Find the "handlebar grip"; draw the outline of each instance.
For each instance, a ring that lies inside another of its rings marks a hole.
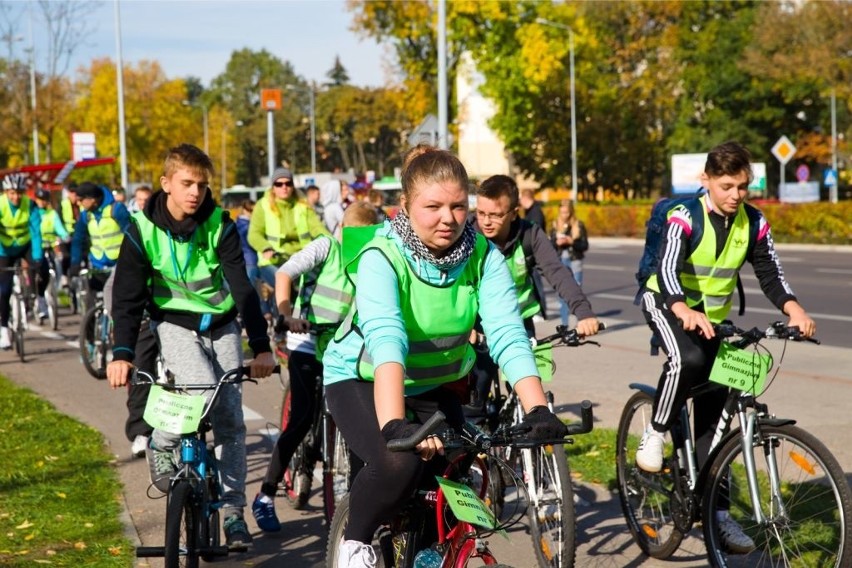
[[[568,430],[568,435],[575,435],[588,433],[593,430],[593,410],[591,401],[587,400],[583,400],[580,404],[581,423],[577,424],[571,424],[567,426]]]
[[[607,329],[605,322],[601,321],[599,321],[599,331],[603,331]]]
[[[240,370],[239,378],[246,378],[251,376],[251,366],[242,366]],[[281,369],[280,364],[273,367],[272,373],[280,373]]]
[[[437,411],[413,434],[406,438],[392,440],[386,443],[388,450],[395,452],[413,450],[418,444],[436,431],[442,424],[446,417],[441,411]]]

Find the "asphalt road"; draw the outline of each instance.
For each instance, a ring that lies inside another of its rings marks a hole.
[[[848,444],[852,420],[846,407],[852,395],[852,350],[848,349],[852,320],[852,307],[847,299],[850,289],[850,255],[842,250],[781,250],[790,281],[816,319],[823,346],[789,344],[775,385],[763,399],[777,415],[796,418],[801,426],[819,438],[833,451],[849,477],[852,472],[852,447]],[[598,338],[602,346],[555,350],[556,379],[547,386],[554,391],[560,415],[576,418],[579,400],[590,399],[595,404],[596,427],[615,428],[631,382],[655,383],[663,360],[647,356],[648,333],[638,309],[632,305],[632,274],[641,249],[636,242],[594,239],[588,256],[584,286],[596,310],[611,328]],[[27,336],[28,363],[20,364],[12,352],[0,352],[0,372],[41,394],[60,410],[102,431],[125,489],[128,534],[137,544],[162,545],[165,500],[147,498],[148,474],[145,461],[129,458],[129,442],[124,438],[125,395],[88,376],[79,361],[76,345],[78,318],[63,315],[58,333],[32,329]],[[623,522],[616,495],[604,487],[577,480],[576,491],[583,501],[578,507],[578,567],[669,566],[706,566],[703,544],[697,532],[685,540],[672,562],[649,561],[630,540]],[[292,511],[280,498],[276,502],[284,527],[280,534],[262,535],[247,514],[255,540],[252,550],[216,563],[222,567],[323,566],[325,554],[325,529],[320,508],[322,500],[315,490],[306,511]],[[280,412],[281,384],[276,378],[243,388],[248,436],[248,499],[255,495],[268,462]],[[508,542],[497,535],[489,540],[500,561],[520,568],[533,566],[533,550],[523,525],[510,531]],[[773,307],[759,304],[757,294],[749,293],[748,325],[765,323],[778,317]],[[552,332],[556,319],[538,324],[540,334]],[[136,566],[163,566],[159,559],[142,559]],[[551,314],[559,314],[551,297]],[[746,280],[747,291],[757,285]]]

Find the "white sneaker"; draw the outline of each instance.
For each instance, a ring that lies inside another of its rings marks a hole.
[[[753,540],[744,532],[742,528],[730,515],[728,511],[717,511],[720,541],[726,550],[734,554],[746,554],[752,551],[756,548]]]
[[[646,428],[636,454],[636,464],[643,470],[647,472],[654,473],[659,472],[662,468],[663,456],[663,452],[665,441],[665,434],[657,431],[649,424]]]
[[[142,435],[137,435],[134,440],[131,446],[131,452],[132,456],[137,457],[141,457],[145,456],[145,452],[149,445],[149,437]]]
[[[43,320],[48,318],[48,310],[46,300],[42,295],[37,298],[37,314],[39,319]]]
[[[10,328],[3,326],[5,327],[0,327],[0,349],[8,350],[12,348]]]
[[[378,561],[375,551],[372,546],[363,543],[359,541],[349,540],[343,540],[339,546],[337,568],[376,568]]]

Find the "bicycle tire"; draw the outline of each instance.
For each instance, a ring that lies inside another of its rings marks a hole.
[[[103,310],[103,305],[96,305],[88,311],[81,321],[79,335],[79,346],[81,359],[85,368],[89,375],[96,379],[102,380],[106,378],[106,354],[104,350],[108,347],[104,342],[96,343],[95,336],[98,332],[97,325]]]
[[[25,341],[24,334],[26,327],[26,309],[23,298],[17,295],[13,295],[11,305],[11,318],[14,322],[9,328],[11,333],[15,351],[22,363],[26,362],[25,357]]]
[[[164,557],[165,568],[197,568],[199,564],[198,546],[199,528],[199,521],[193,487],[187,479],[173,485],[169,493],[167,506]]]
[[[302,510],[306,507],[310,492],[312,477],[307,471],[306,461],[311,454],[309,444],[309,436],[301,442],[291,457],[285,470],[282,481],[282,487],[286,502],[295,510]],[[292,394],[288,383],[284,390],[282,405],[281,432],[285,431],[288,427],[291,415]]]
[[[730,437],[719,451],[709,469],[704,491],[702,514],[705,541],[711,566],[849,566],[852,561],[852,497],[843,471],[835,458],[819,440],[800,428],[789,424],[780,426],[759,425],[753,452],[758,473],[759,501],[766,519],[762,524],[755,523],[751,495],[744,469],[741,436]],[[719,535],[716,511],[723,508],[726,501],[730,503],[730,514],[753,540],[757,548],[751,553],[734,555],[725,551]],[[774,453],[776,467],[781,477],[780,508],[775,495],[770,495],[767,453]]]
[[[348,524],[350,509],[350,497],[348,493],[337,505],[329,530],[326,552],[326,568],[338,568],[339,547],[344,538],[344,532]],[[393,548],[389,541],[392,537],[386,527],[380,527],[374,536],[372,544],[377,558],[376,568],[392,568],[396,565],[393,560]]]
[[[58,330],[58,313],[59,309],[58,300],[58,293],[54,276],[51,275],[48,284],[46,291],[46,300],[48,311],[48,321],[51,329],[54,331]]]
[[[218,473],[215,468],[215,465],[211,464],[206,482],[206,492],[204,506],[206,519],[201,522],[201,546],[205,547],[209,550],[217,548],[221,545],[220,519],[219,507],[213,506],[219,502],[219,486],[217,481]],[[206,562],[212,562],[219,557],[211,553],[200,554],[202,559]],[[209,453],[213,451],[213,448],[208,448]]]
[[[658,474],[648,474],[641,471],[635,463],[635,456],[639,441],[651,419],[653,398],[644,392],[636,392],[629,399],[621,415],[617,432],[616,449],[616,474],[621,509],[634,540],[646,555],[659,559],[668,559],[679,547],[685,535],[675,525],[672,519],[671,496],[674,489],[674,481],[665,468]],[[653,479],[655,484],[645,483],[649,479]]]
[[[530,525],[530,531],[539,568],[569,568],[574,565],[575,549],[575,534],[576,530],[572,483],[566,454],[563,445],[552,445],[522,450],[522,461],[525,473],[530,491],[527,515]]]
[[[328,455],[324,456],[323,473],[323,501],[326,523],[330,524],[333,518],[336,506],[348,492],[350,487],[350,475],[351,471],[348,446],[330,416],[325,416],[326,424],[325,432],[327,437],[326,448]]]

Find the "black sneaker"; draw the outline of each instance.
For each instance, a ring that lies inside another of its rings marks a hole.
[[[242,517],[236,514],[234,514],[225,519],[223,526],[226,539],[226,543],[229,549],[233,551],[242,551],[247,549],[248,545],[252,543],[252,538],[250,534],[246,523]]]
[[[149,447],[145,452],[146,457],[149,468],[151,483],[157,490],[163,494],[168,493],[172,478],[177,470],[173,451],[162,451]]]

